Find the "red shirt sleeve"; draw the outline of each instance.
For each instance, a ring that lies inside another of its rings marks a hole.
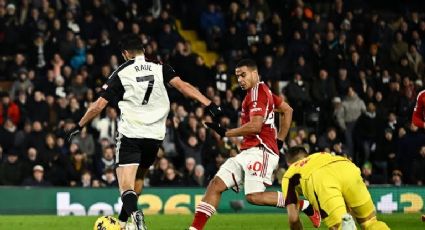
[[[281,97],[277,95],[273,94],[272,93],[274,106],[275,108],[279,106],[283,101],[282,97]]]
[[[420,128],[424,128],[425,123],[424,118],[425,97],[425,91],[422,91],[419,95],[417,100],[416,105],[413,112],[412,119],[412,123],[416,126]]]
[[[249,105],[249,113],[250,117],[255,116],[265,116],[267,112],[267,108],[268,100],[267,94],[262,86],[260,84],[256,86],[258,87],[254,87],[251,92],[251,102]]]

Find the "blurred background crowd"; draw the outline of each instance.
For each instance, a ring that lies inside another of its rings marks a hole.
[[[64,130],[74,126],[88,107],[97,97],[108,77],[123,61],[117,46],[120,37],[127,33],[137,34],[145,46],[145,57],[170,64],[182,78],[196,86],[216,104],[222,106],[225,115],[220,123],[227,127],[238,127],[241,102],[245,94],[238,86],[233,67],[241,58],[251,58],[257,62],[262,80],[268,84],[274,93],[281,95],[294,110],[293,122],[284,148],[302,144],[311,152],[326,151],[347,155],[360,167],[367,184],[422,185],[425,181],[425,133],[422,127],[415,127],[410,121],[417,93],[424,89],[425,21],[423,1],[307,0],[238,0],[232,1],[146,0],[0,0],[0,85],[1,89],[0,118],[0,185],[63,186],[100,187],[117,186],[114,170],[114,148],[119,112],[113,103],[98,117],[70,144],[64,141]],[[201,124],[206,119],[202,107],[170,88],[171,110],[167,122],[167,135],[158,154],[159,159],[151,169],[145,182],[146,186],[205,186],[226,159],[237,154],[241,138],[220,138]],[[194,30],[219,57],[213,66],[208,66],[203,58],[192,51],[191,44],[180,36],[176,26],[177,19],[182,22],[183,27]],[[282,174],[287,166],[282,156],[280,166],[276,171],[274,184],[278,185]]]

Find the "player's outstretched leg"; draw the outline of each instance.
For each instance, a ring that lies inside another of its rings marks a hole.
[[[259,192],[248,194],[246,196],[246,200],[250,203],[254,205],[270,206],[274,206],[278,208],[285,208],[285,204],[284,199],[282,192],[279,191],[275,192]],[[320,227],[321,219],[319,212],[313,209],[312,205],[306,200],[300,200],[298,204],[299,209],[307,215],[311,221],[314,227]]]
[[[223,191],[227,190],[227,187],[223,180],[216,176],[211,180],[204,197],[201,203],[196,207],[195,214],[194,218],[189,230],[202,230],[210,217],[215,213],[219,203]]]
[[[124,192],[123,193],[121,197],[123,204],[123,208],[126,211],[127,215],[131,215],[131,217],[138,230],[146,230],[147,228],[145,224],[143,212],[137,209],[137,201],[138,197],[135,191],[133,190],[128,190]]]

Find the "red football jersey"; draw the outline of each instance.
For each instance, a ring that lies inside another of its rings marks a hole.
[[[267,85],[261,82],[255,86],[248,91],[242,103],[241,120],[241,124],[243,125],[250,121],[251,117],[259,115],[263,117],[263,123],[262,128],[259,134],[255,135],[248,135],[244,136],[241,146],[241,150],[242,150],[261,145],[266,148],[273,153],[278,154],[279,152],[277,147],[276,138],[277,137],[276,130],[274,123],[274,106],[275,104],[273,95]],[[277,102],[282,102],[282,100],[277,96]]]
[[[414,111],[412,117],[412,123],[416,126],[420,128],[424,128],[425,120],[425,90],[424,90],[420,92],[419,91],[417,98],[416,107],[415,105]]]

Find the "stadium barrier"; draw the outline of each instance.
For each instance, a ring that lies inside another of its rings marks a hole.
[[[41,188],[19,187],[0,187],[0,214],[54,214],[62,216],[71,215],[109,215],[118,213],[122,204],[119,195],[118,190],[114,188]],[[205,189],[201,188],[146,188],[143,195],[139,197],[139,206],[144,209],[145,214],[191,214],[202,197]],[[424,212],[425,187],[369,187],[371,194],[378,211],[382,213],[405,212]],[[265,207],[250,205],[245,201],[243,192],[238,194],[228,191],[223,194],[218,213],[230,213],[234,212],[249,213],[276,213],[283,211],[272,207]],[[269,190],[277,189],[277,187]]]

